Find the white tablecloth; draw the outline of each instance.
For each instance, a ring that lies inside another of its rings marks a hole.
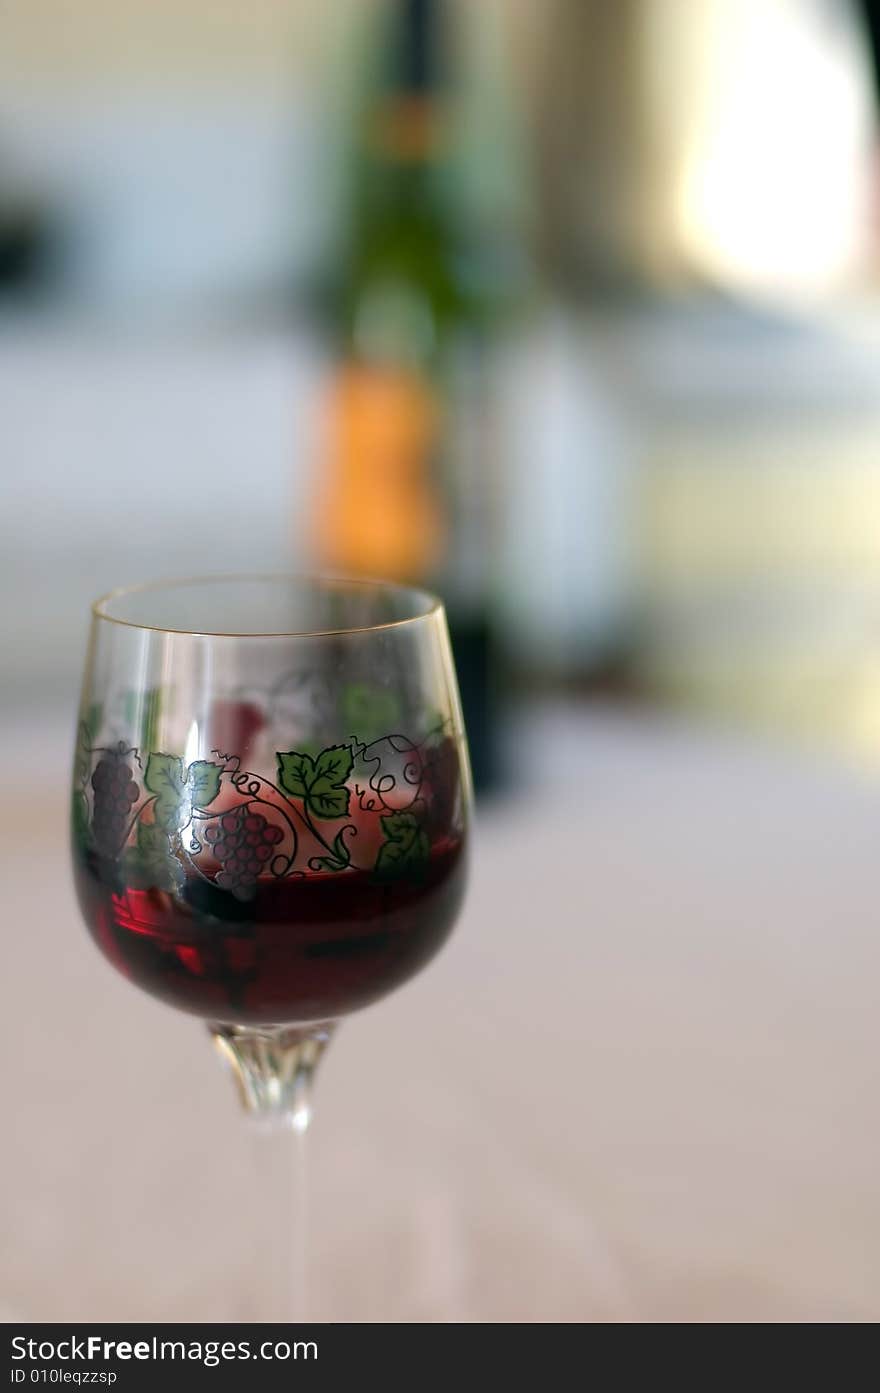
[[[877,1319],[880,1315],[880,1044],[878,927],[880,791],[841,771],[643,717],[546,711],[519,732],[520,793],[482,812],[468,908],[449,947],[416,981],[342,1027],[322,1066],[311,1146],[313,1316],[332,1320]],[[162,1007],[115,976],[90,943],[73,902],[66,853],[67,731],[8,728],[7,771],[0,796],[5,897],[0,1043],[3,1074],[0,1228],[0,1308],[8,1319],[237,1319],[259,1312],[264,1295],[252,1262],[255,1192],[252,1149],[231,1090],[196,1022]]]

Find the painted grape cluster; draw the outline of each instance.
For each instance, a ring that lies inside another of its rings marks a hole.
[[[96,847],[102,854],[113,855],[118,851],[125,839],[133,805],[138,801],[139,791],[128,762],[116,754],[107,753],[99,760],[91,777],[94,798],[93,805],[93,829]]]
[[[261,872],[283,837],[282,829],[270,823],[250,805],[244,806],[226,813],[218,821],[207,828],[204,837],[220,867],[215,879],[218,886],[229,891],[239,899],[244,900],[252,896]]]

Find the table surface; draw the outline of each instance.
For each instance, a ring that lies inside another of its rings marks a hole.
[[[471,894],[458,931],[437,962],[393,997],[343,1024],[321,1068],[311,1146],[311,1314],[333,1320],[875,1320],[880,1318],[880,1020],[876,888],[880,790],[852,773],[655,717],[545,708],[519,731],[520,791],[481,813]],[[253,1148],[227,1081],[195,1022],[134,991],[101,960],[79,924],[66,861],[67,730],[7,725],[7,775],[0,794],[0,833],[7,862],[6,941],[0,1007],[4,1116],[0,1171],[0,1312],[8,1319],[238,1319],[258,1314],[268,1267],[261,1261]]]

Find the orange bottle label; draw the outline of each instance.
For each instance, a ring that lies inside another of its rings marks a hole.
[[[442,506],[430,473],[440,427],[440,406],[429,384],[416,373],[403,369],[352,364],[345,367],[331,386],[325,464],[317,483],[314,540],[322,564],[347,572],[407,581],[419,581],[436,566],[446,543]]]
[[[371,145],[373,152],[381,158],[401,164],[417,164],[438,157],[448,140],[449,128],[448,117],[435,100],[413,95],[396,97],[377,112],[371,126]]]

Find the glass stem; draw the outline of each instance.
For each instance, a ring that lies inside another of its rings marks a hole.
[[[253,1129],[258,1202],[265,1220],[254,1225],[257,1239],[257,1272],[262,1280],[268,1271],[271,1291],[255,1318],[279,1322],[304,1321],[307,1317],[307,1132],[311,1116],[311,1095],[314,1072],[333,1031],[333,1022],[303,1027],[270,1027],[248,1028],[218,1024],[210,1026],[212,1038],[225,1063],[230,1067],[239,1097]]]
[[[309,1256],[308,1216],[307,1130],[299,1128],[257,1127],[251,1129],[255,1179],[254,1216],[253,1280],[245,1302],[249,1320],[279,1323],[302,1323],[308,1319],[308,1278]]]

